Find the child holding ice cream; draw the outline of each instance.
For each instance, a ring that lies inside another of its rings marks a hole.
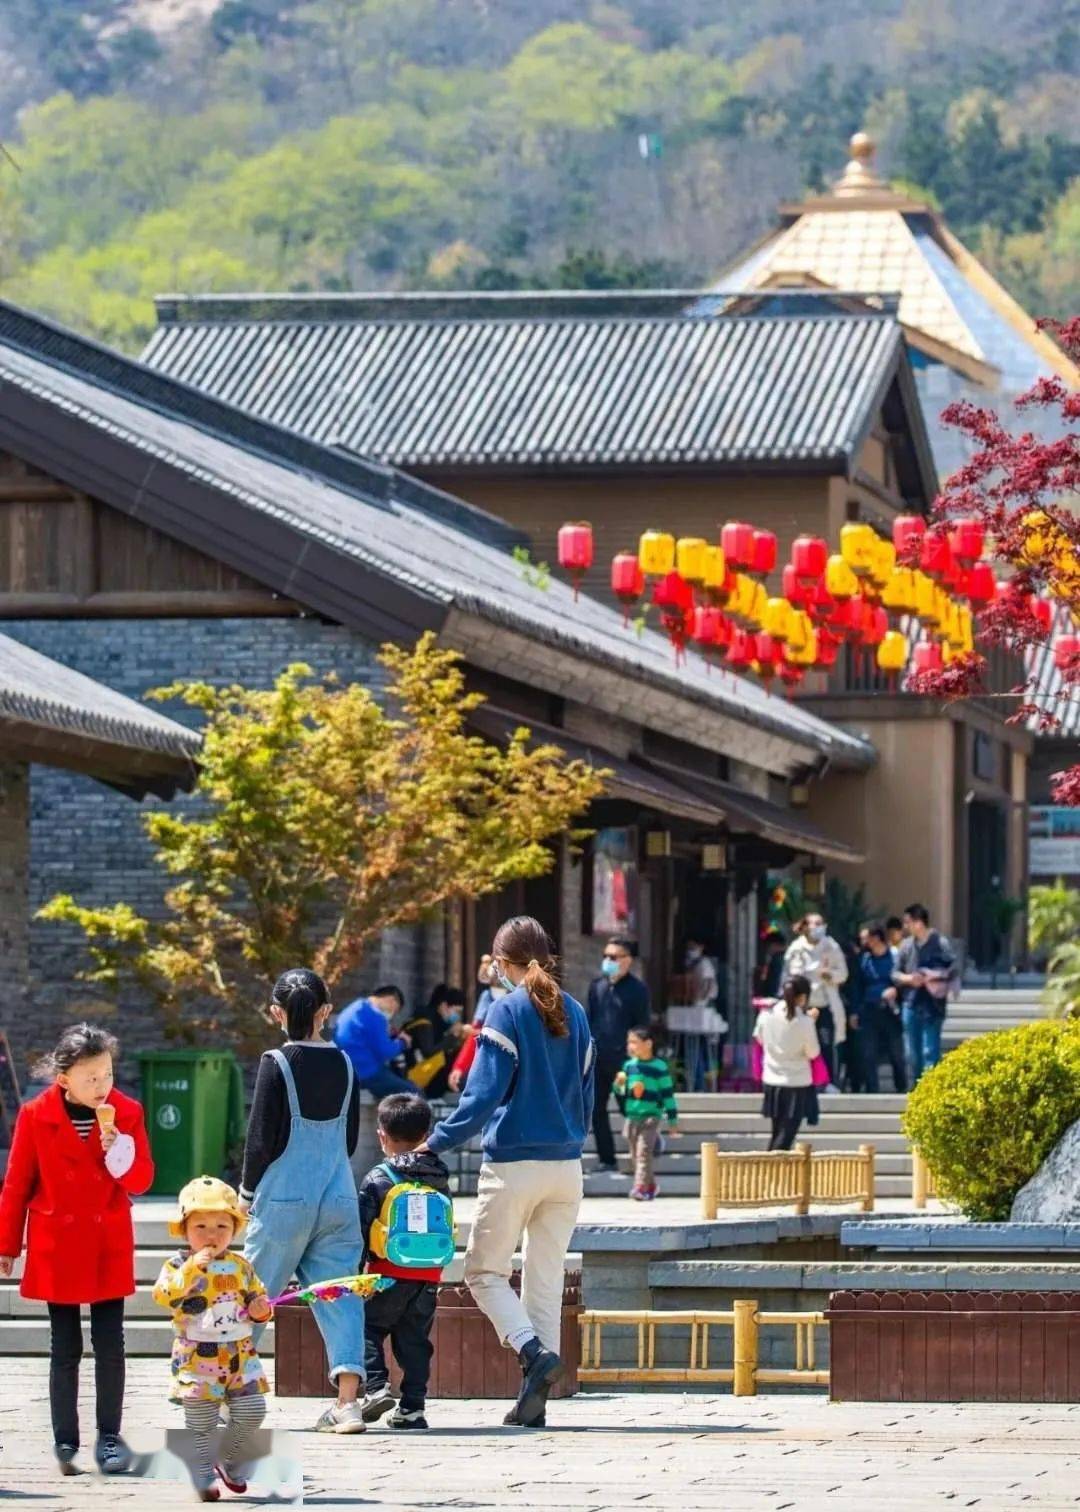
[[[134,1293],[134,1242],[130,1197],[147,1191],[154,1176],[141,1105],[113,1088],[113,1062],[119,1048],[113,1035],[83,1022],[68,1029],[34,1074],[52,1080],[51,1087],[20,1108],[0,1199],[0,1275],[9,1276],[25,1242],[26,1258],[20,1289],[22,1296],[48,1303],[51,1329],[49,1388],[55,1451],[62,1473],[73,1474],[79,1446],[78,1379],[82,1348],[81,1306],[88,1303],[95,1364],[97,1429],[95,1460],[105,1474],[126,1471],[131,1458],[120,1433],[125,1381],[123,1322],[124,1298]]]

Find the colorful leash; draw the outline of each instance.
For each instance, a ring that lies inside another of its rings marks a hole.
[[[268,1300],[272,1308],[290,1302],[300,1302],[308,1305],[317,1301],[332,1302],[351,1294],[368,1298],[395,1285],[393,1278],[375,1274],[364,1274],[336,1278],[287,1291]]]

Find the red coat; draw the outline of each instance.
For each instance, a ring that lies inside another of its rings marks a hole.
[[[0,1255],[16,1257],[22,1252],[25,1224],[27,1257],[20,1290],[25,1298],[57,1303],[87,1303],[127,1296],[134,1292],[134,1238],[130,1197],[147,1191],[155,1174],[140,1103],[114,1090],[107,1099],[116,1109],[115,1128],[135,1138],[134,1164],[117,1180],[106,1170],[104,1150],[95,1129],[83,1141],[64,1109],[62,1088],[55,1084],[19,1110],[0,1200]]]

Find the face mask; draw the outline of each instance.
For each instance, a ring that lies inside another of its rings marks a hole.
[[[618,976],[620,968],[619,962],[613,959],[605,957],[601,963],[601,971],[606,978],[613,979]]]
[[[699,948],[695,947],[687,950],[685,959],[688,966],[692,966],[702,959],[703,951]]]
[[[443,1015],[444,1021],[448,1024],[455,1024],[460,1021],[461,1015],[457,1010],[453,1010]]]
[[[493,966],[493,975],[499,986],[509,993],[515,991],[515,983]]]
[[[813,926],[808,929],[808,938],[813,942],[817,943],[824,939],[826,935],[826,928],[823,924]]]

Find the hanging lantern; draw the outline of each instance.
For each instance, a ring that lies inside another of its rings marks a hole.
[[[892,528],[893,543],[899,560],[910,566],[914,565],[927,529],[927,525],[924,517],[908,515],[898,517],[893,521]]]
[[[840,556],[857,577],[869,576],[873,566],[877,536],[871,526],[865,523],[849,522],[842,527],[840,535]]]
[[[964,592],[972,607],[978,609],[986,607],[995,601],[997,594],[997,584],[991,564],[984,561],[977,561],[969,568],[964,585]]]
[[[985,529],[981,520],[977,517],[960,518],[952,524],[949,533],[949,539],[952,552],[957,561],[968,568],[982,557],[985,541]]]
[[[787,690],[787,694],[790,699],[793,695],[795,690],[804,679],[806,669],[792,661],[785,655],[779,663],[779,675]]]
[[[935,583],[919,569],[915,574],[915,613],[923,624],[929,626],[936,625],[940,618],[939,597],[940,591]]]
[[[611,586],[613,594],[623,606],[624,625],[628,622],[630,608],[639,600],[645,589],[645,578],[637,556],[629,552],[620,552],[612,559],[611,570]]]
[[[819,670],[831,670],[836,663],[842,641],[826,629],[819,629],[816,634],[816,654],[814,662],[815,668]]]
[[[947,534],[943,530],[936,528],[926,532],[922,540],[919,563],[922,570],[931,577],[940,581],[946,577],[952,564],[952,554]]]
[[[1054,666],[1060,672],[1074,677],[1080,670],[1080,636],[1073,634],[1065,634],[1057,637],[1054,643]]]
[[[560,567],[571,574],[575,600],[579,593],[581,578],[593,566],[594,552],[593,530],[588,522],[566,523],[558,530],[557,543],[558,562]]]
[[[747,570],[752,568],[754,555],[754,528],[745,522],[729,522],[724,524],[721,530],[720,545],[729,564],[736,570]]]
[[[807,610],[815,624],[821,625],[829,622],[836,610],[838,601],[829,592],[823,578],[815,587],[809,590],[809,601],[806,606]]]
[[[777,536],[769,530],[754,530],[753,536],[752,558],[748,569],[756,576],[763,578],[772,573],[776,567],[778,550]]]
[[[914,613],[916,609],[915,575],[912,569],[903,567],[895,567],[891,573],[882,593],[881,601],[884,608],[896,617]]]
[[[835,604],[835,608],[826,621],[827,628],[835,636],[841,639],[851,639],[859,634],[862,622],[862,601],[855,599],[849,599]]]
[[[813,590],[813,585],[807,586],[800,581],[793,563],[788,563],[783,568],[781,589],[783,597],[792,605],[796,607],[801,607],[806,605]]]
[[[912,651],[912,670],[917,673],[924,673],[940,671],[943,666],[942,650],[938,642],[923,639],[917,642]]]
[[[727,662],[734,669],[738,671],[744,671],[748,669],[755,659],[755,636],[741,629],[737,629],[733,632],[727,651]]]
[[[825,571],[828,554],[827,542],[819,538],[803,535],[796,538],[792,546],[791,561],[798,581],[805,586],[811,586],[819,580]]]
[[[667,533],[649,530],[642,534],[639,544],[638,559],[643,573],[650,576],[663,576],[673,571],[675,563],[675,541],[673,536]]]
[[[1060,534],[1055,523],[1043,509],[1026,512],[1021,522],[1024,533],[1022,557],[1030,565],[1038,565],[1051,553]]]
[[[723,590],[727,574],[726,562],[723,553],[719,547],[706,544],[704,554],[701,583],[707,594],[712,595]]]
[[[677,662],[681,661],[690,631],[690,619],[693,608],[693,592],[691,586],[676,572],[672,571],[660,578],[653,588],[653,601],[661,611],[661,623],[674,649]]]
[[[796,664],[805,667],[813,667],[818,660],[819,640],[818,630],[811,626],[805,643],[801,646],[796,648],[789,643],[785,651],[787,658]]]
[[[857,576],[852,568],[842,555],[834,554],[827,559],[824,577],[824,586],[830,596],[840,602],[851,598],[858,592],[859,584]]]
[[[907,662],[908,650],[907,638],[898,630],[888,630],[877,647],[876,658],[878,667],[883,671],[894,675],[902,671]]]
[[[1052,628],[1054,615],[1053,607],[1048,599],[1035,597],[1031,603],[1031,610],[1037,623],[1040,635],[1048,636]]]
[[[949,648],[956,654],[962,654],[966,649],[966,643],[967,639],[964,626],[964,613],[959,605],[954,602],[950,601],[947,614],[943,626],[944,638]]]
[[[975,646],[974,633],[974,619],[971,609],[966,606],[960,606],[959,612],[960,630],[960,649],[963,654],[968,654],[974,651]]]
[[[884,589],[896,569],[896,548],[892,541],[875,534],[874,541],[873,563],[871,571],[871,578],[880,590]]]
[[[800,652],[807,646],[814,631],[808,614],[804,611],[795,610],[790,617],[787,644],[787,653],[790,659],[795,659],[795,655]]]
[[[787,642],[790,629],[793,608],[785,597],[770,597],[767,601],[762,623],[764,632],[780,643]]]
[[[722,642],[724,617],[720,609],[710,605],[699,604],[693,610],[691,622],[691,638],[698,644],[704,647],[714,647]]]
[[[763,584],[759,581],[750,579],[753,585],[750,603],[745,616],[748,628],[755,630],[760,630],[763,624],[768,602],[768,596]]]
[[[783,652],[782,645],[766,633],[758,633],[753,637],[754,645],[754,659],[756,671],[767,686],[776,674]]]
[[[870,649],[878,647],[883,641],[885,636],[888,632],[888,624],[887,615],[882,607],[872,607],[868,603],[865,607],[864,620],[861,629],[861,643],[865,648]]]
[[[676,570],[684,579],[692,584],[702,584],[705,578],[707,543],[704,539],[683,537],[679,539],[676,546]]]

